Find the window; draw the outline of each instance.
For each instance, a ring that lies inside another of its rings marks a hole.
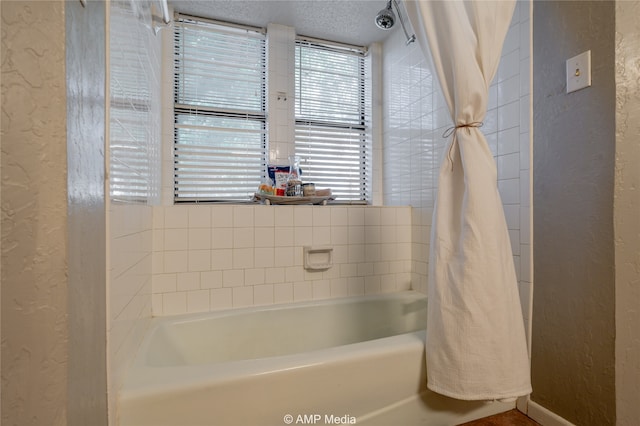
[[[265,175],[267,157],[266,138],[265,89],[265,36],[263,31],[245,27],[226,25],[207,20],[179,15],[175,22],[174,39],[174,201],[248,201]]]
[[[370,189],[368,179],[370,164],[368,125],[368,105],[366,93],[365,49],[321,42],[313,40],[297,39],[295,50],[295,152],[301,159],[301,165],[304,181],[315,183],[316,188],[329,187],[338,201],[365,202]]]

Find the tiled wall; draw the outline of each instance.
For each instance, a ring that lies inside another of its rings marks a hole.
[[[416,42],[406,47],[402,31],[397,31],[383,46],[383,141],[384,205],[409,205],[413,207],[412,278],[415,288],[426,292],[430,230],[437,185],[437,176],[446,141],[441,135],[452,123],[430,61],[425,58]],[[518,1],[504,45],[498,72],[490,87],[488,110],[482,130],[486,137],[497,163],[499,189],[502,199],[511,241],[516,271],[518,275],[524,318],[528,324],[532,288],[531,251],[530,170],[530,2]]]
[[[114,2],[110,3],[109,59],[111,112],[109,127],[110,168],[126,167],[141,183],[131,197],[119,195],[114,199],[113,183],[110,182],[111,195],[107,218],[109,240],[108,279],[108,349],[110,422],[116,421],[115,400],[125,370],[132,359],[151,317],[152,225],[153,204],[158,202],[160,187],[158,178],[160,170],[160,69],[161,40],[152,27],[150,2]],[[128,154],[132,152],[142,153],[145,162],[132,161]]]
[[[405,290],[410,288],[411,254],[411,211],[410,207],[326,206],[177,205],[168,207],[154,207],[153,222],[153,315],[169,315],[220,309]],[[326,271],[306,271],[303,267],[303,247],[308,245],[328,245],[333,247],[333,267]]]

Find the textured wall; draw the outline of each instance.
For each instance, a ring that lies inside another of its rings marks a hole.
[[[66,154],[65,35],[65,5],[63,1],[23,2],[2,1],[1,6],[2,26],[2,324],[2,424],[7,425],[65,425],[67,420],[67,324]]]
[[[615,335],[613,201],[615,137],[614,12],[614,2],[556,2],[536,1],[533,8],[533,152],[534,266],[535,286],[533,307],[532,362],[533,400],[575,424],[586,425],[609,425],[615,423],[614,342]],[[565,60],[590,48],[592,55],[592,87],[568,95],[565,90]]]
[[[65,2],[66,18],[67,99],[68,223],[69,285],[68,309],[69,327],[68,422],[69,426],[99,426],[107,423],[106,272],[106,248],[104,168],[105,134],[105,91],[106,67],[105,48],[106,2],[88,1],[85,9],[79,2]]]
[[[618,426],[631,426],[637,424],[640,417],[640,405],[637,400],[640,393],[640,319],[640,223],[638,218],[640,214],[640,166],[640,145],[639,141],[640,129],[640,23],[637,19],[640,15],[640,2],[618,1],[616,5],[616,114],[616,162],[614,212],[616,280],[616,421]]]

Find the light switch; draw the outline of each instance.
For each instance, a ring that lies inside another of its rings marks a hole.
[[[566,60],[566,88],[568,94],[583,88],[591,86],[591,55],[590,50]]]

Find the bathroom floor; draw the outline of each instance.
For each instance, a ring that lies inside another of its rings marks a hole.
[[[536,422],[515,409],[506,412],[458,425],[459,426],[541,426]]]

